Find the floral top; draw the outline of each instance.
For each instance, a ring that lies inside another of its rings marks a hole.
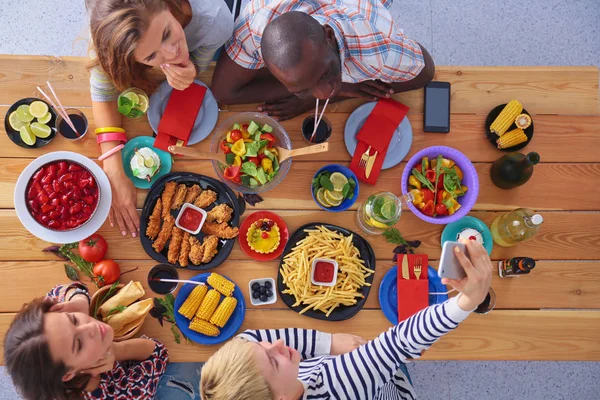
[[[84,399],[117,400],[130,400],[134,399],[138,400],[153,399],[157,389],[159,381],[166,369],[168,361],[168,352],[165,346],[161,343],[151,338],[156,344],[153,352],[145,361],[116,361],[112,370],[102,374],[98,388],[90,392],[83,392]],[[59,285],[53,288],[46,296],[64,303],[66,292],[72,288],[80,288],[87,292],[87,288],[81,283],[73,283],[69,285]],[[141,338],[148,338],[145,335]]]

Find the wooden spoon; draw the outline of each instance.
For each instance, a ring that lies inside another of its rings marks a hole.
[[[223,164],[227,164],[225,154],[221,153],[215,153],[204,151],[189,147],[181,146],[169,146],[168,149],[170,153],[182,155],[200,159],[214,160],[219,162]]]
[[[281,163],[288,158],[321,153],[328,151],[329,144],[330,143],[326,142],[318,144],[309,146],[297,149],[290,150],[275,146],[279,154],[279,163]]]

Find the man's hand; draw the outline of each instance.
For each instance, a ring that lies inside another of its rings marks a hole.
[[[105,164],[104,170],[107,174],[112,188],[112,203],[109,215],[109,220],[111,227],[118,225],[122,235],[125,236],[130,232],[133,237],[137,237],[139,230],[139,216],[136,209],[136,190],[133,184],[125,174],[123,168],[113,168]],[[113,156],[115,159],[117,156]]]
[[[373,101],[377,100],[380,98],[389,98],[394,92],[394,91],[389,84],[376,80],[371,80],[354,84],[348,83],[343,83],[337,96],[353,98],[361,98]]]
[[[442,284],[449,284],[462,293],[458,300],[458,304],[461,309],[468,311],[475,309],[486,297],[491,283],[493,267],[489,255],[483,246],[475,241],[461,239],[461,242],[466,245],[468,256],[457,247],[453,250],[455,255],[463,267],[467,276],[460,281],[446,278],[442,279]]]
[[[314,110],[315,104],[315,98],[305,99],[301,99],[294,95],[293,95],[280,100],[265,103],[258,107],[258,112],[263,112],[277,120],[281,121],[289,119],[312,109]]]
[[[345,334],[332,334],[331,347],[330,355],[339,355],[343,354],[348,353],[367,343],[367,341],[362,337],[350,334]]]
[[[171,64],[165,64],[161,65],[161,69],[165,74],[169,85],[178,90],[183,90],[189,87],[193,82],[197,74],[196,66],[188,59],[187,61],[182,64],[177,65]]]

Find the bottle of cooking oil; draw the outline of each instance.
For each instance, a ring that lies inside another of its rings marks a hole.
[[[518,243],[532,238],[538,231],[543,221],[543,217],[539,214],[534,213],[531,209],[519,208],[518,209],[496,217],[492,223],[491,230],[494,242],[503,247],[512,247]]]

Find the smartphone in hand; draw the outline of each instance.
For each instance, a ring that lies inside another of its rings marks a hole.
[[[441,278],[446,278],[458,280],[461,280],[466,277],[466,274],[463,267],[454,252],[454,248],[458,247],[464,254],[468,256],[466,247],[463,243],[446,241],[443,246],[441,257],[438,269],[438,276]]]

